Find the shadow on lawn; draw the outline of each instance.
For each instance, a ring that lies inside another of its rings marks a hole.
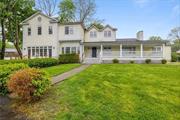
[[[27,120],[27,118],[23,115],[19,113],[14,112],[10,107],[11,101],[8,97],[4,96],[0,96],[0,120]]]

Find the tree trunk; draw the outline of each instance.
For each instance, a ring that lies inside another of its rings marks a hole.
[[[2,45],[1,52],[0,59],[4,59],[5,55],[6,41],[5,31],[4,20],[1,20],[2,36]]]
[[[19,33],[20,29],[19,31],[19,25],[16,24],[16,28],[15,37],[14,45],[18,53],[20,58],[22,59],[22,52],[19,45]]]

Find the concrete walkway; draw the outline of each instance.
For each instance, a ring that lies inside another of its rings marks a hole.
[[[78,73],[79,73],[84,70],[91,65],[87,64],[84,64],[84,65],[79,66],[81,67],[75,68],[67,72],[61,74],[52,78],[52,84],[55,84],[60,82]]]

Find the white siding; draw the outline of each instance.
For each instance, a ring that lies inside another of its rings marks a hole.
[[[94,28],[90,29],[92,30],[87,31],[86,30],[85,37],[85,42],[89,42],[102,41],[115,41],[116,39],[116,32],[107,27],[107,28],[102,31],[99,31]],[[97,37],[95,38],[91,38],[90,36],[90,32],[92,31],[96,31],[97,33]],[[111,31],[111,37],[104,37],[104,31]]]
[[[84,31],[81,25],[80,24],[78,25],[59,25],[59,30],[58,35],[59,33],[59,39],[60,41],[63,40],[61,41],[68,40],[83,40],[84,38]],[[73,34],[65,35],[65,26],[68,26],[73,27]]]
[[[50,23],[50,19],[46,17],[41,15],[39,15],[35,16],[35,17],[28,21],[28,25],[24,25],[23,28],[23,55],[26,56],[27,56],[27,47],[42,46],[52,46],[53,48],[52,52],[53,51],[52,55],[53,57],[57,57],[58,49],[58,33],[57,35],[58,31],[58,24],[56,23]],[[42,34],[40,35],[37,34],[37,27],[40,26],[42,27]],[[49,34],[48,30],[49,26],[52,26],[53,30],[53,34]],[[28,36],[28,32],[27,30],[29,26],[31,29],[31,34],[32,35]],[[41,22],[38,21],[38,17],[41,17]]]

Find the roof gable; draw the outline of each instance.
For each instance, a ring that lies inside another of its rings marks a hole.
[[[50,22],[58,22],[58,20],[54,18],[52,18],[44,14],[39,11],[37,12],[26,19],[19,24],[27,24],[28,21],[32,19],[38,15],[41,15],[51,20]]]
[[[109,28],[114,31],[117,31],[117,29],[110,26],[111,25],[106,25],[103,29],[99,29],[94,25],[92,25],[86,30],[89,31],[94,28],[98,31],[101,32],[105,30],[107,28]]]

